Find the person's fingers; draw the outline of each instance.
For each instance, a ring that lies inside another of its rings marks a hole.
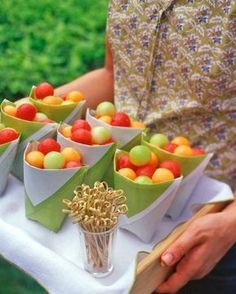
[[[199,247],[195,247],[188,252],[181,261],[177,264],[175,273],[172,274],[167,281],[160,285],[158,289],[157,288],[158,293],[174,293],[178,291],[181,288],[191,279],[195,276],[198,269],[202,267],[202,263],[199,259],[199,254],[201,250],[201,246]],[[194,267],[191,265],[195,265]]]
[[[169,279],[158,287],[157,289],[157,293],[175,293],[181,288],[188,282],[190,278],[189,273],[178,271],[171,275]]]
[[[193,226],[193,228],[189,227],[189,229],[185,232],[171,245],[169,247],[161,256],[161,263],[166,266],[172,266],[182,259],[182,257],[193,247],[200,243],[200,238],[199,240],[196,234],[196,232]]]

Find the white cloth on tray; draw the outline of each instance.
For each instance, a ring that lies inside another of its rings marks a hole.
[[[222,201],[228,200],[234,198],[231,189],[226,185],[222,183],[204,176],[201,179],[183,213],[177,220],[173,221],[168,218],[164,218],[153,240],[148,244],[144,243],[132,234],[123,230],[118,230],[117,240],[115,246],[114,271],[108,277],[100,279],[93,278],[90,274],[83,270],[80,250],[78,233],[76,225],[72,225],[71,221],[67,219],[61,231],[57,234],[50,231],[35,222],[29,220],[25,217],[24,204],[24,189],[23,184],[10,175],[8,186],[3,197],[0,197],[0,254],[6,259],[15,264],[34,278],[46,289],[51,293],[60,294],[68,293],[73,294],[109,294],[128,293],[132,285],[135,278],[135,268],[136,258],[139,251],[150,251],[155,244],[162,239],[178,224],[186,220],[191,216],[193,208],[202,203]]]

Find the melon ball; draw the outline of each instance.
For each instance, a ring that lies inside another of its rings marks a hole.
[[[98,127],[94,127],[91,131],[92,139],[93,144],[99,144],[99,145],[103,144],[107,142],[111,139],[111,133],[110,129],[107,128],[102,126],[96,126]]]
[[[5,105],[3,109],[3,111],[7,114],[11,116],[16,116],[17,109],[16,106],[10,105]]]
[[[110,116],[112,117],[116,112],[116,110],[114,104],[108,101],[104,101],[99,104],[98,105],[96,109],[96,115],[97,117],[106,116]]]
[[[36,86],[35,90],[35,94],[38,99],[42,99],[48,96],[53,96],[54,92],[54,88],[51,84],[47,82],[44,82]]]
[[[108,124],[111,124],[112,118],[113,117],[106,115],[104,115],[98,118],[99,120],[104,122]]]
[[[43,168],[44,156],[44,154],[42,152],[38,151],[33,151],[29,152],[26,156],[26,158],[25,158],[28,163],[33,166],[39,168]]]
[[[119,112],[115,113],[112,117],[111,125],[113,126],[124,127],[129,127],[131,126],[131,122],[129,117],[126,113],[122,112]]]
[[[37,111],[36,107],[33,105],[29,103],[24,103],[17,107],[16,116],[18,118],[29,121],[33,121],[36,115]]]
[[[76,142],[79,143],[85,144],[87,145],[91,145],[92,143],[92,136],[90,131],[83,129],[78,129],[73,132],[72,131],[71,140]]]
[[[17,131],[11,128],[5,128],[1,130],[0,131],[0,144],[4,144],[12,141],[18,138],[19,135]]]
[[[64,137],[69,138],[71,137],[72,131],[72,126],[67,126],[63,128],[62,128],[61,132]]]
[[[159,133],[152,135],[150,139],[150,144],[154,145],[158,147],[162,148],[168,144],[169,142],[168,138],[163,134]]]
[[[84,95],[79,91],[72,91],[68,93],[66,97],[66,101],[67,100],[78,103],[79,102],[83,100],[84,100]]]
[[[135,183],[142,184],[149,184],[147,185],[153,184],[153,182],[151,178],[147,176],[138,176],[134,181]]]
[[[55,140],[52,138],[48,138],[43,140],[39,143],[38,147],[38,151],[42,152],[45,155],[50,152],[53,151],[55,151],[60,152],[61,148],[60,144]]]
[[[137,121],[132,121],[131,119],[131,127],[136,128],[145,129],[146,127],[146,126],[143,122]]]
[[[69,161],[66,163],[64,168],[77,168],[82,166],[80,161]]]
[[[153,182],[156,183],[160,183],[173,180],[174,179],[174,175],[169,169],[165,168],[157,168],[152,177]]]
[[[66,100],[62,102],[61,105],[72,105],[76,103],[70,100]]]
[[[35,121],[42,122],[46,120],[44,119],[48,119],[47,115],[41,112],[37,112],[34,119]]]
[[[134,180],[136,178],[136,174],[135,171],[130,168],[123,168],[119,170],[118,169],[118,173],[125,177],[130,178],[128,179]]]
[[[178,136],[174,138],[171,142],[172,144],[181,145],[185,145],[190,146],[191,144],[191,143],[186,137],[180,136]]]
[[[43,165],[45,169],[62,169],[64,167],[65,163],[65,159],[63,155],[59,152],[53,151],[51,152],[49,152],[44,158]]]
[[[150,161],[152,156],[151,153],[150,149],[146,146],[140,145],[134,147],[130,150],[129,155],[130,162],[136,166],[142,166],[148,164]]]
[[[63,100],[61,97],[55,96],[49,96],[45,97],[42,101],[46,104],[53,105],[58,105],[62,104]]]
[[[75,148],[71,147],[65,147],[61,152],[62,155],[64,156],[66,163],[70,161],[79,161],[81,160],[81,156],[80,154]]]
[[[184,145],[179,145],[179,146],[175,148],[174,153],[175,155],[182,156],[192,156],[193,154],[192,148],[190,146]]]

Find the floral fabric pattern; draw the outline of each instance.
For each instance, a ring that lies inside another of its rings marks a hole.
[[[215,152],[208,170],[208,174],[228,183],[234,188],[236,184],[236,0],[180,0],[174,1],[162,0],[111,0],[109,10],[107,33],[109,41],[111,45],[114,62],[115,82],[115,102],[119,110],[125,111],[134,117],[143,120],[153,131],[165,133],[172,137],[178,135],[185,135],[192,139],[193,145],[202,147],[208,152]]]

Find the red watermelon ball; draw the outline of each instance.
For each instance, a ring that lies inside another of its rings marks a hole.
[[[132,163],[131,163],[129,159],[129,155],[124,155],[120,156],[117,160],[117,170],[119,170],[125,168],[129,168],[134,170],[135,172],[136,168]]]
[[[45,139],[39,143],[38,147],[38,151],[42,152],[44,155],[48,154],[48,153],[53,151],[60,152],[61,148],[60,144],[55,140],[51,138],[46,138],[48,139]]]
[[[166,160],[161,163],[160,164],[160,168],[165,168],[169,170],[173,173],[174,177],[176,178],[180,177],[181,173],[180,165],[175,161],[171,160]]]
[[[146,166],[142,166],[136,169],[136,175],[139,176],[146,176],[151,178],[154,173],[156,169],[153,165],[144,165]]]
[[[129,127],[131,126],[131,122],[129,116],[126,114],[122,112],[118,112],[114,114],[112,118],[111,125],[116,126],[125,127]]]
[[[5,128],[0,131],[0,144],[4,144],[12,141],[18,138],[19,135],[18,132],[11,128]]]
[[[78,129],[73,132],[72,131],[71,140],[76,142],[79,143],[85,144],[87,145],[91,145],[92,143],[92,136],[90,131],[83,129]]]
[[[36,86],[35,93],[35,94],[38,99],[42,99],[48,96],[53,96],[54,94],[54,89],[52,85],[46,82],[44,82]]]
[[[25,104],[21,104],[18,108],[17,106],[16,117],[18,118],[29,121],[33,121],[36,115],[37,111],[36,107],[33,105],[29,103],[23,103]]]
[[[84,129],[89,131],[91,130],[91,126],[90,125],[87,121],[82,119],[80,119],[76,120],[72,125],[72,127],[71,131],[73,132],[78,129]]]
[[[174,153],[175,148],[179,146],[173,143],[169,143],[169,144],[163,147],[164,150],[171,153]]]
[[[80,161],[68,161],[65,166],[64,168],[74,168],[81,167],[82,166]]]
[[[205,154],[205,151],[202,149],[196,148],[192,148],[192,155],[201,155]]]

